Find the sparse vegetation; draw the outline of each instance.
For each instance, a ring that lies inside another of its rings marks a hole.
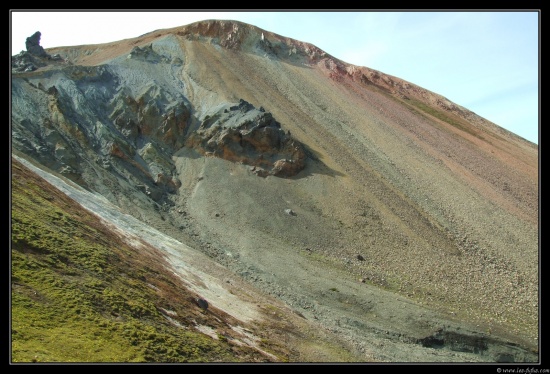
[[[409,105],[413,110],[419,113],[426,113],[443,121],[455,127],[480,139],[484,140],[484,137],[472,128],[472,125],[463,123],[463,120],[457,118],[453,118],[454,116],[445,114],[442,110],[426,104],[420,101],[415,99],[409,98],[405,103]]]
[[[165,297],[178,281],[163,273],[159,262],[143,253],[134,252],[118,238],[110,236],[95,216],[86,214],[62,194],[51,196],[53,189],[46,188],[14,162],[12,185],[11,320],[12,362],[232,362],[258,359],[259,355],[250,349],[230,346],[225,339],[216,340],[193,330],[191,320],[198,311],[186,298],[186,290],[179,289],[179,299],[169,299]],[[181,328],[170,324],[159,311],[160,305],[177,311]],[[152,282],[161,292],[157,292],[147,284]]]

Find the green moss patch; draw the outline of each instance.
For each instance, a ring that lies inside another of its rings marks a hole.
[[[265,357],[249,347],[231,345],[227,340],[216,340],[195,330],[194,324],[208,325],[223,331],[225,324],[202,312],[192,301],[193,296],[176,277],[166,272],[163,257],[153,249],[140,250],[130,247],[105,227],[97,218],[12,159],[11,262],[11,362],[210,362],[265,361]],[[165,314],[166,309],[171,312],[169,319]]]

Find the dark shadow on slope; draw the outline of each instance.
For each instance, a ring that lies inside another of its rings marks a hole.
[[[280,177],[282,178],[292,180],[297,180],[315,175],[326,175],[332,177],[342,177],[346,175],[331,168],[324,163],[320,158],[317,153],[311,150],[306,146],[305,146],[307,157],[305,160],[305,168],[292,177]],[[194,149],[189,147],[184,147],[174,153],[173,157],[183,157],[195,160],[207,157],[215,157],[213,156],[205,156]],[[247,167],[251,167],[251,165],[242,164]],[[233,161],[225,160],[227,162],[231,162]]]
[[[538,362],[538,354],[518,346],[517,344],[506,342],[480,334],[466,333],[461,333],[445,329],[440,329],[434,334],[418,340],[418,344],[420,344],[424,347],[436,349],[445,349],[453,351],[473,353],[485,357],[489,357],[491,361],[499,362],[520,362],[524,363],[531,362]]]
[[[214,157],[249,166],[251,172],[261,177],[274,176],[284,178],[298,178],[320,173],[334,176],[342,174],[330,169],[319,160],[320,155],[316,154],[302,143],[294,138],[288,130],[283,129],[281,125],[270,112],[266,112],[263,107],[257,108],[241,98],[238,103],[224,103],[217,106],[217,110],[204,117],[197,128],[189,132],[185,142],[185,146],[193,149],[205,157]],[[313,167],[321,164],[325,167]],[[193,122],[199,122],[195,117]]]
[[[337,177],[343,177],[346,175],[327,166],[321,159],[323,157],[316,152],[312,150],[304,144],[303,144],[307,156],[305,164],[305,168],[293,177],[288,177],[287,179],[295,180],[309,177],[315,175],[326,175],[334,178]]]

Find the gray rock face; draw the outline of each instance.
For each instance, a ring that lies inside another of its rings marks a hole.
[[[238,104],[225,106],[213,115],[206,117],[196,132],[191,135],[188,144],[204,154],[210,155],[254,166],[253,170],[257,175],[264,176],[271,175],[285,177],[294,176],[305,167],[306,154],[303,145],[292,138],[289,132],[285,132],[271,114],[263,110],[263,108],[257,109],[249,103],[241,99]]]
[[[133,186],[141,186],[141,190],[150,198],[158,202],[168,193],[174,193],[179,186],[171,156],[175,151],[183,146],[190,115],[189,105],[183,96],[174,97],[152,83],[135,94],[122,83],[120,76],[107,66],[90,67],[68,66],[54,72],[28,79],[13,78],[14,105],[12,109],[13,141],[15,147],[36,157],[40,162],[80,183],[100,189],[106,189],[96,175],[110,176],[116,180],[124,180]]]
[[[172,157],[181,147],[192,146],[204,154],[213,154],[231,161],[258,166],[254,173],[261,175],[293,176],[303,168],[306,160],[303,147],[282,130],[279,123],[270,114],[243,101],[235,105],[223,104],[223,110],[204,120],[200,128],[193,133],[190,124],[199,120],[192,115],[194,108],[181,91],[181,82],[171,81],[172,86],[160,83],[163,69],[172,67],[179,57],[169,55],[151,44],[141,47],[134,47],[126,57],[109,64],[94,66],[81,66],[62,63],[50,66],[48,71],[41,72],[36,69],[64,59],[50,56],[39,44],[40,32],[27,39],[27,51],[12,57],[12,95],[14,99],[12,109],[13,144],[15,148],[34,157],[43,164],[85,186],[109,194],[122,188],[136,190],[144,194],[144,199],[163,204],[181,186]],[[33,76],[23,77],[16,74],[32,70]],[[115,182],[112,186],[102,182],[105,178]],[[151,70],[155,64],[159,71]]]

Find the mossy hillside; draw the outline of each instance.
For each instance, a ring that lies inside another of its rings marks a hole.
[[[78,205],[12,160],[12,227],[11,271],[12,281],[11,304],[12,362],[212,362],[261,361],[266,359],[251,348],[232,345],[225,339],[216,340],[193,329],[193,324],[204,324],[217,327],[223,336],[223,326],[201,310],[191,301],[193,295],[182,287],[178,280],[163,270],[161,254],[131,248],[107,230],[96,217],[86,212]],[[171,322],[162,311],[170,310]]]
[[[420,113],[427,114],[447,123],[452,126],[458,129],[482,140],[487,140],[481,135],[481,131],[474,128],[471,124],[464,120],[450,113],[448,114],[442,110],[426,104],[416,99],[409,98],[406,100],[402,100],[402,102],[408,105],[414,111]]]

